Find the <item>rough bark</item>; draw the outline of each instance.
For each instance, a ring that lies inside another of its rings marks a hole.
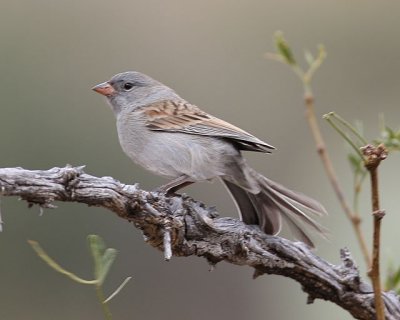
[[[4,196],[18,196],[32,205],[36,204],[46,208],[54,208],[54,201],[77,202],[106,208],[132,223],[142,231],[146,242],[164,252],[164,256],[167,260],[173,256],[194,256],[205,257],[211,265],[224,261],[238,265],[246,265],[255,269],[254,277],[266,274],[276,274],[294,279],[302,285],[302,289],[309,295],[308,302],[312,303],[316,298],[331,301],[351,313],[355,319],[375,319],[374,296],[371,286],[362,280],[356,265],[347,249],[342,249],[340,253],[342,264],[334,265],[322,259],[303,243],[290,241],[279,237],[266,235],[256,227],[248,226],[234,218],[219,218],[216,211],[186,196],[167,197],[162,194],[142,190],[136,185],[125,185],[110,177],[95,177],[84,173],[82,167],[68,167],[56,168],[44,171],[33,171],[20,168],[0,168],[0,193]],[[391,320],[400,319],[400,301],[394,292],[382,292],[385,305],[386,318]]]

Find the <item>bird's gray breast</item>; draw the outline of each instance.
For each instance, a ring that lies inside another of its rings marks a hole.
[[[195,181],[206,180],[225,174],[227,157],[233,157],[237,156],[238,152],[230,143],[216,138],[182,133],[158,131],[153,131],[146,127],[146,119],[143,113],[136,111],[128,114],[121,113],[117,118],[117,126],[120,143],[125,153],[135,162],[155,174],[171,178],[175,178],[184,174],[189,176]]]

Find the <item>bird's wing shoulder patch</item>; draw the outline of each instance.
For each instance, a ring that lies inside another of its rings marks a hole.
[[[172,101],[164,101],[162,102],[149,105],[143,110],[147,117],[147,127],[152,130],[165,130],[169,131],[178,130],[198,124],[208,120],[212,117],[197,107],[191,104]]]

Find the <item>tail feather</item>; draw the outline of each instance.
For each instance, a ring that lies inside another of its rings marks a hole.
[[[314,244],[313,242],[310,238],[294,220],[289,216],[285,216],[286,220],[285,220],[295,237],[296,238],[301,241],[314,248]]]
[[[282,219],[281,208],[270,198],[266,197],[262,197],[258,194],[254,194],[247,192],[247,195],[250,199],[253,204],[257,209],[256,211],[259,222],[258,224],[265,233],[275,235],[281,231],[282,225]]]
[[[325,233],[321,225],[319,224],[305,213],[290,202],[291,199],[286,198],[288,197],[283,196],[275,191],[276,190],[268,189],[264,189],[264,192],[281,206],[284,210],[280,211],[287,216],[295,216],[299,219],[303,221],[307,224],[312,227],[317,231],[321,233]]]
[[[289,199],[293,202],[299,205],[313,213],[320,216],[328,214],[327,213],[326,209],[317,201],[301,193],[293,191],[267,178],[262,176],[262,180],[273,190]],[[258,176],[261,176],[261,175],[257,173]]]
[[[221,180],[227,188],[233,199],[238,209],[240,216],[241,220],[245,223],[251,225],[258,225],[259,221],[257,213],[257,208],[251,200],[246,191],[235,184],[226,180]],[[272,230],[272,225],[271,228],[267,227],[268,231]]]
[[[281,217],[283,216],[287,224],[297,239],[313,247],[313,242],[307,233],[303,230],[305,226],[309,226],[321,236],[326,237],[326,229],[308,215],[311,214],[322,215],[327,213],[320,203],[313,199],[300,193],[290,190],[279,184],[266,178],[247,166],[244,168],[252,180],[248,185],[258,184],[260,192],[256,194],[250,190],[235,181],[232,177],[226,178],[222,177],[222,180],[230,192],[238,207],[242,220],[247,224],[258,224],[262,230],[268,234],[278,234],[281,228]]]
[[[222,180],[229,191],[238,208],[241,219],[244,223],[251,225],[259,225],[262,229],[262,230],[268,234],[278,234],[281,228],[281,211],[277,205],[272,200],[268,198],[261,201],[258,195],[255,195],[243,189],[230,181]]]

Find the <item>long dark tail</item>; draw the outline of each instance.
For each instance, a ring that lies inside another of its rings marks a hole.
[[[310,215],[323,215],[327,212],[320,203],[313,199],[300,193],[290,190],[279,184],[268,179],[250,168],[246,168],[251,176],[258,182],[261,192],[254,194],[242,188],[233,182],[223,179],[224,183],[230,192],[236,203],[239,209],[242,220],[247,224],[254,225],[259,225],[262,230],[268,234],[277,234],[281,229],[281,217],[283,217],[297,239],[304,242],[313,247],[313,242],[303,229],[308,226],[325,238],[326,231],[320,224],[310,217]]]

